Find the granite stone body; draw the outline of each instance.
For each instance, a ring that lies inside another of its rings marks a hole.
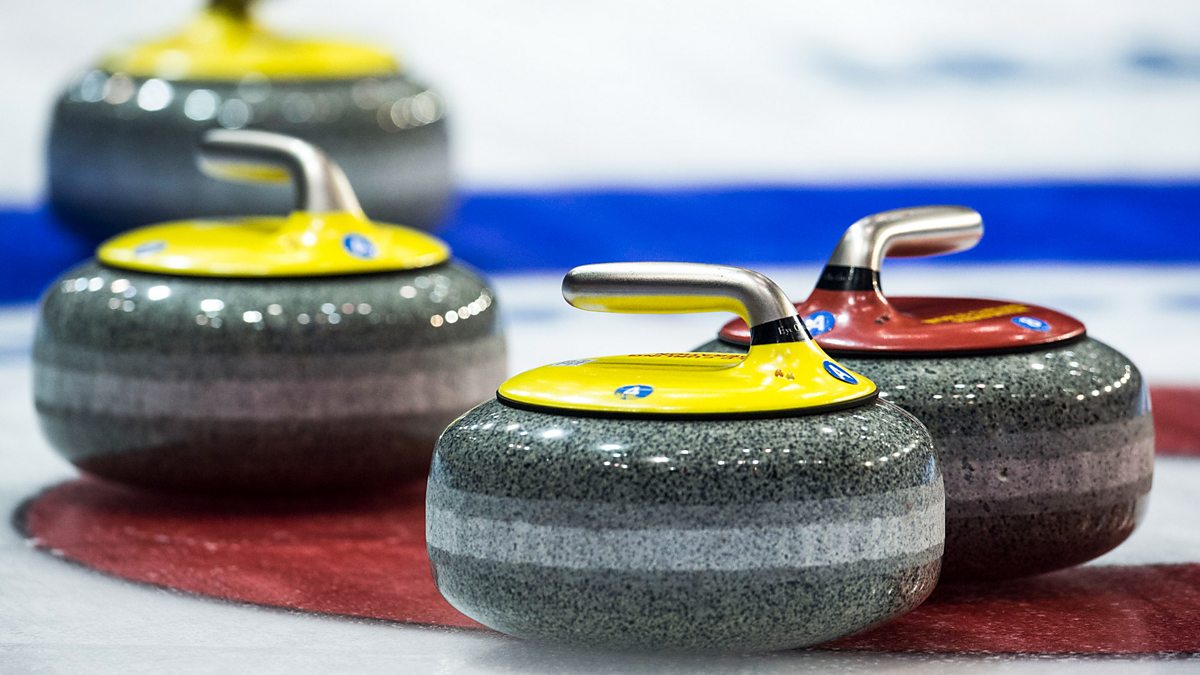
[[[945,480],[947,504],[947,531],[943,578],[1007,578],[1041,573],[1085,562],[1114,548],[1130,535],[1144,512],[1151,487],[1154,457],[1153,429],[1146,383],[1130,359],[1098,340],[1087,338],[1064,345],[1016,353],[942,358],[861,358],[838,355],[839,362],[877,382],[882,398],[902,406],[927,425],[937,447]],[[715,340],[696,351],[745,351],[735,346]]]
[[[65,274],[44,296],[34,347],[34,398],[40,422],[53,447],[85,472],[123,483],[152,488],[214,492],[274,492],[362,488],[425,476],[435,440],[446,424],[493,393],[505,374],[505,350],[493,294],[477,274],[455,262],[413,271],[334,277],[247,279],[191,277],[138,273],[88,261]]]
[[[452,186],[442,98],[404,75],[358,80],[169,81],[133,77],[96,70],[85,73],[64,92],[55,105],[48,146],[49,198],[55,213],[77,231],[96,241],[137,226],[182,218],[288,213],[295,202],[290,187],[220,181],[206,176],[195,165],[195,150],[204,131],[214,128],[249,128],[297,136],[325,150],[344,169],[366,212],[378,220],[429,230],[439,223],[449,207]]]
[[[490,627],[518,637],[623,649],[774,650],[817,644],[885,621],[919,605],[937,582],[944,537],[944,491],[931,441],[919,421],[883,400],[839,412],[767,419],[670,420],[621,417],[582,417],[514,408],[495,400],[478,406],[451,425],[439,440],[431,471],[427,500],[427,541],[439,590],[457,609]]]

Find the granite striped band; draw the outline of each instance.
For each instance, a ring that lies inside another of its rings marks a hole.
[[[426,536],[430,546],[453,554],[511,564],[527,564],[570,569],[610,569],[632,571],[676,571],[739,570],[819,567],[921,554],[924,563],[941,557],[945,508],[941,481],[884,494],[899,504],[915,505],[890,515],[876,516],[866,509],[856,509],[858,518],[845,518],[845,503],[833,504],[829,520],[805,519],[799,522],[762,524],[745,517],[743,505],[725,507],[721,518],[708,527],[653,526],[653,511],[647,511],[639,521],[648,525],[626,528],[599,528],[472,515],[438,505],[452,500],[469,501],[469,496],[445,494],[452,489],[431,481]],[[801,509],[821,513],[824,500],[782,505],[781,509]],[[555,502],[540,504],[533,500],[510,500],[525,503],[527,512],[558,508]]]
[[[337,374],[339,357],[295,357],[323,362],[324,376],[314,376],[297,369],[282,368],[271,377],[210,377],[199,379],[153,371],[138,375],[81,371],[43,363],[36,374],[35,397],[38,405],[126,416],[229,420],[293,419],[310,420],[389,414],[420,414],[453,408],[464,409],[488,397],[504,374],[503,339],[497,336],[421,350],[421,354],[409,354],[402,368],[395,368],[383,358],[373,373]]]

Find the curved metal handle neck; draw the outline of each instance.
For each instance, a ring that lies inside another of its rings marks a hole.
[[[342,169],[317,146],[295,137],[263,131],[214,129],[203,134],[199,149],[199,165],[204,172],[214,177],[226,180],[258,182],[273,182],[279,180],[281,169],[286,172],[296,190],[296,210],[314,213],[343,212],[366,218],[354,192]]]
[[[208,0],[207,7],[208,11],[235,19],[240,20],[248,20],[252,11],[253,0]]]
[[[638,262],[585,265],[574,269],[565,276],[562,286],[564,298],[575,307],[592,311],[631,313],[682,313],[728,311],[741,315],[753,329],[760,329],[762,341],[784,342],[808,339],[793,304],[779,286],[760,273],[736,267],[693,263],[666,263]]]
[[[848,228],[827,263],[829,267],[846,267],[880,272],[884,257],[918,257],[948,254],[970,249],[980,241],[983,233],[982,216],[973,209],[960,206],[927,206],[886,211],[862,218]]]

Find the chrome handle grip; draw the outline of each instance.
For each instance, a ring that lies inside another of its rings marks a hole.
[[[694,263],[635,262],[595,264],[573,268],[565,277],[562,286],[563,295],[567,302],[578,308],[593,311],[627,313],[689,313],[727,311],[740,315],[753,327],[797,316],[795,308],[782,289],[767,277],[757,272],[737,267]]]
[[[214,129],[204,133],[199,148],[199,165],[204,172],[214,177],[226,180],[258,182],[273,182],[290,177],[296,191],[296,209],[312,213],[345,212],[365,217],[354,191],[341,168],[319,147],[298,138],[265,131]]]
[[[243,20],[247,19],[250,13],[250,6],[254,4],[253,0],[208,0],[208,8],[211,12],[223,14],[232,18]]]
[[[885,257],[916,257],[942,255],[970,249],[979,242],[983,234],[982,216],[975,209],[959,206],[927,206],[891,210],[871,215],[861,219],[848,228],[828,261],[827,265],[869,269],[878,272]]]

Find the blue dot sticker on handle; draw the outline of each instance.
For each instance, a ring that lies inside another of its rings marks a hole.
[[[806,328],[812,337],[816,337],[829,332],[836,326],[836,317],[831,312],[825,311],[819,311],[809,315],[804,321]]]
[[[653,392],[653,387],[649,385],[626,385],[617,388],[614,393],[617,397],[623,400],[638,399],[645,398]]]
[[[377,252],[374,243],[366,237],[360,234],[347,234],[343,240],[343,246],[348,253],[355,257],[363,259],[371,259],[375,257]]]
[[[845,383],[853,385],[858,383],[858,380],[848,371],[840,365],[828,360],[823,363],[825,369],[832,377]]]
[[[1012,323],[1024,329],[1041,332],[1048,332],[1051,328],[1050,323],[1034,317],[1026,316],[1017,316],[1012,319]]]

